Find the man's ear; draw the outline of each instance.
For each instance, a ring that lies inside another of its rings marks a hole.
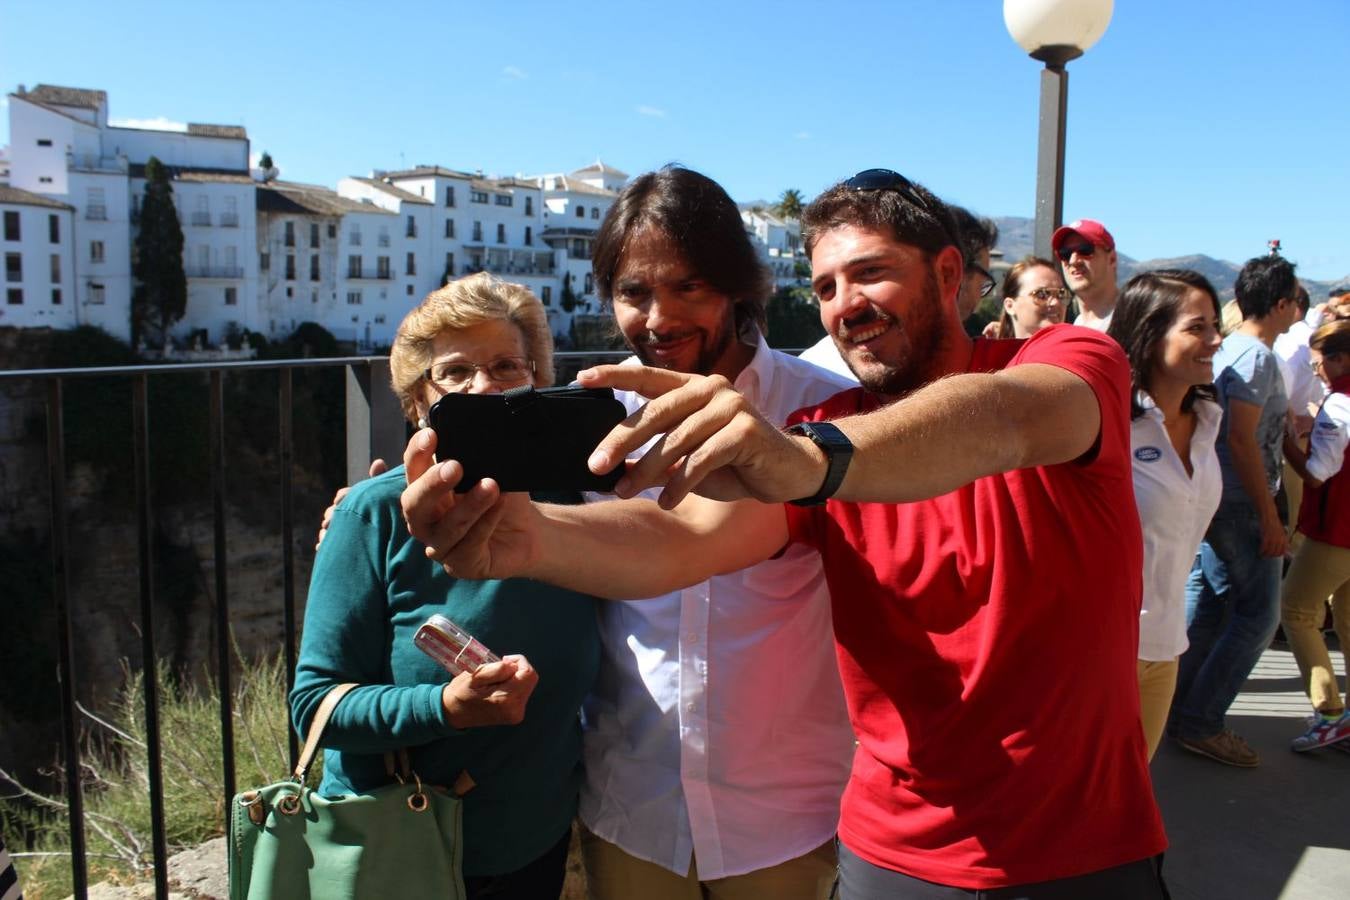
[[[947,245],[934,257],[934,269],[937,277],[941,297],[947,302],[954,303],[958,297],[965,275],[963,259],[959,250],[954,245]]]

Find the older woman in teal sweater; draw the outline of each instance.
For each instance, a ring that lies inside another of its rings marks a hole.
[[[321,795],[360,793],[388,783],[383,754],[406,748],[412,768],[424,782],[449,786],[465,771],[476,785],[464,796],[464,876],[470,897],[539,898],[559,895],[580,780],[581,750],[578,710],[596,675],[599,652],[594,598],[528,580],[465,581],[447,574],[408,533],[398,505],[405,478],[401,467],[356,485],[332,514],[312,572],[300,657],[291,702],[295,725],[304,733],[325,694],[338,683],[360,684],[339,703],[324,734],[325,756]],[[421,421],[435,399],[448,392],[495,392],[527,384],[543,386],[552,381],[552,341],[543,307],[526,289],[481,274],[455,282],[430,294],[401,324],[390,358],[393,385],[411,421]],[[413,633],[433,612],[447,616],[504,657],[502,662],[454,678],[412,644]]]

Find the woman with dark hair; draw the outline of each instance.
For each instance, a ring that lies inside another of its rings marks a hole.
[[[1064,322],[1070,292],[1065,286],[1058,267],[1051,261],[1028,255],[1012,266],[1005,276],[1003,284],[1003,314],[996,327],[992,323],[986,330],[985,337],[1008,338],[1029,338],[1043,328]]]
[[[1175,688],[1179,658],[1187,645],[1184,589],[1195,555],[1221,497],[1222,479],[1215,447],[1222,411],[1214,400],[1212,359],[1220,344],[1220,307],[1215,290],[1205,277],[1191,270],[1162,270],[1135,275],[1121,292],[1107,333],[1122,345],[1130,362],[1132,385],[1132,473],[1144,538],[1144,576],[1138,665],[1141,716],[1150,760],[1160,741]]]
[[[1321,629],[1329,595],[1332,599],[1333,622],[1343,651],[1350,649],[1350,476],[1343,465],[1346,446],[1350,438],[1350,321],[1340,320],[1320,326],[1309,341],[1311,366],[1330,390],[1314,418],[1308,452],[1289,453],[1289,463],[1304,481],[1304,494],[1297,527],[1304,536],[1286,576],[1281,599],[1282,624],[1316,714],[1308,730],[1291,742],[1293,751],[1313,750],[1350,739],[1350,722]]]

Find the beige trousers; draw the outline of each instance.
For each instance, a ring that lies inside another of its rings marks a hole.
[[[776,900],[827,900],[834,884],[837,866],[835,843],[832,839],[813,851],[780,864],[740,875],[700,882],[695,859],[688,874],[681,876],[653,863],[635,857],[583,827],[579,832],[591,900]]]
[[[1168,716],[1177,680],[1178,660],[1174,659],[1165,661],[1137,660],[1137,673],[1140,698],[1141,722],[1146,740],[1148,759],[1152,759],[1162,737]]]
[[[1281,600],[1281,615],[1284,632],[1300,670],[1305,688],[1315,709],[1321,712],[1334,712],[1345,708],[1325,640],[1321,631],[1327,604],[1330,598],[1335,629],[1343,652],[1350,652],[1350,550],[1305,537],[1295,554],[1284,581]]]

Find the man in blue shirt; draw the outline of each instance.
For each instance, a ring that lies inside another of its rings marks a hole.
[[[1279,619],[1279,585],[1287,538],[1275,500],[1280,486],[1288,399],[1272,344],[1298,317],[1298,284],[1293,264],[1276,255],[1249,260],[1240,273],[1234,288],[1244,322],[1226,338],[1212,362],[1223,415],[1217,448],[1223,475],[1223,496],[1187,584],[1188,649],[1181,658],[1170,729],[1183,748],[1230,765],[1249,767],[1259,765],[1259,757],[1241,737],[1224,727],[1224,715],[1275,632]]]

